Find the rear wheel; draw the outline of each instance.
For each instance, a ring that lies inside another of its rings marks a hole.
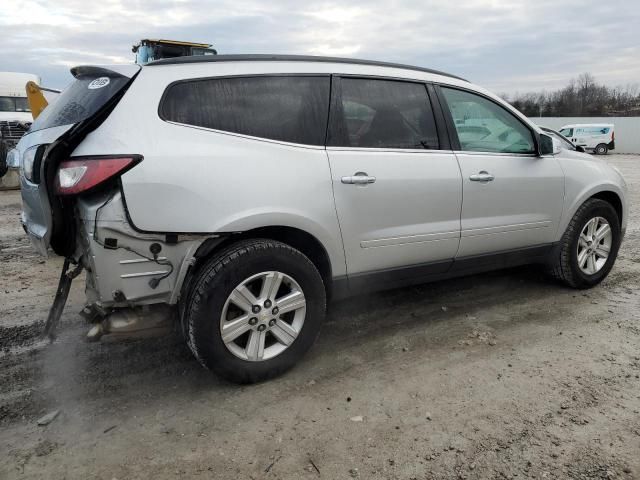
[[[1,138],[1,133],[0,135],[0,178],[4,176],[7,172],[8,170],[7,160],[8,148],[5,143]]]
[[[604,155],[608,153],[608,146],[605,144],[598,144],[594,150],[594,153],[600,155]]]
[[[576,288],[589,288],[598,284],[608,275],[616,259],[621,240],[620,220],[615,210],[609,203],[599,199],[588,199],[578,210],[572,219],[561,241],[558,255],[554,260],[551,271],[554,276],[570,286]]]
[[[313,343],[320,329],[326,307],[325,289],[321,276],[312,262],[298,250],[280,242],[269,240],[252,240],[237,243],[210,260],[199,273],[188,296],[185,312],[189,346],[196,357],[203,365],[229,380],[240,383],[256,382],[278,375],[296,364]]]

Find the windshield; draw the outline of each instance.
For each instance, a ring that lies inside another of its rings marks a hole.
[[[153,60],[153,51],[149,46],[145,45],[140,45],[136,52],[136,63],[140,65],[144,65],[149,62]]]
[[[56,101],[43,110],[31,126],[31,131],[39,130],[58,126],[78,123],[92,116],[125,86],[129,79],[115,73],[114,76],[79,75],[73,83],[62,92]]]
[[[207,55],[216,55],[216,50],[209,48],[207,48],[193,47],[191,53],[192,56]]]
[[[31,112],[26,97],[18,97],[0,96],[0,112]]]

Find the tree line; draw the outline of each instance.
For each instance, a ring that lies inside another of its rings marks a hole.
[[[610,87],[596,83],[594,76],[589,73],[584,73],[571,80],[567,86],[556,91],[507,95],[502,95],[506,100],[528,117],[542,116],[552,117],[607,116],[640,116],[640,92],[637,84],[624,87]]]

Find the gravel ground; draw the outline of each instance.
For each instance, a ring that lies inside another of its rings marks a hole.
[[[161,479],[182,476],[223,479],[319,478],[452,479],[520,478],[627,479],[640,477],[640,156],[612,155],[607,158],[624,172],[631,190],[631,215],[627,236],[614,270],[602,285],[589,291],[573,291],[550,281],[535,268],[520,268],[357,298],[333,305],[317,344],[298,367],[281,378],[250,387],[227,384],[201,368],[176,336],[114,342],[87,343],[82,340],[88,328],[78,313],[83,301],[82,279],[75,281],[55,344],[45,345],[36,340],[54,293],[62,261],[56,257],[45,262],[33,252],[18,223],[19,193],[0,192],[0,478]],[[59,415],[47,426],[36,425],[41,416],[59,410]]]

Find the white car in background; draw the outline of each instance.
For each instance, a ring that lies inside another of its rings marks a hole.
[[[604,155],[609,151],[615,149],[615,139],[614,124],[572,124],[563,126],[559,132],[569,139],[577,146],[581,146],[586,150],[592,151],[596,154]]]

